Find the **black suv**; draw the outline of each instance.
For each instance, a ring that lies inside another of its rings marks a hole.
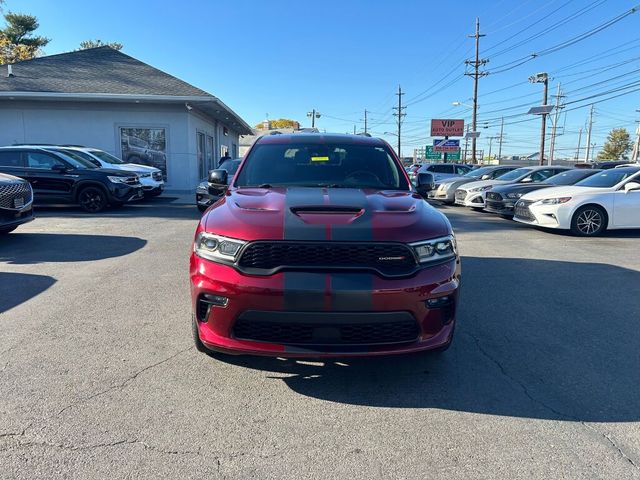
[[[28,181],[33,189],[35,203],[71,203],[78,204],[87,212],[96,213],[105,209],[108,205],[119,206],[129,201],[144,198],[143,190],[137,175],[127,171],[98,168],[91,163],[40,147],[0,147],[0,172],[20,177]]]
[[[0,234],[6,234],[16,229],[19,225],[33,220],[33,212],[32,203],[33,197],[32,190],[28,182],[24,180],[10,175],[0,174]]]

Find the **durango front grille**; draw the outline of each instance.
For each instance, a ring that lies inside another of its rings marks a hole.
[[[416,322],[412,320],[404,320],[385,322],[359,323],[332,323],[322,324],[291,321],[267,322],[240,318],[236,322],[233,329],[233,336],[239,339],[266,342],[289,345],[315,345],[334,346],[357,345],[381,345],[413,342],[418,338],[419,328]]]
[[[396,243],[373,243],[335,242],[329,241],[323,242],[258,241],[249,244],[242,253],[238,263],[240,269],[257,274],[270,274],[282,269],[306,269],[310,268],[325,269],[361,269],[375,270],[386,276],[398,276],[412,274],[417,265],[414,255],[408,246]]]
[[[7,209],[18,210],[32,201],[32,191],[30,185],[25,182],[18,182],[20,183],[0,184],[0,208]]]

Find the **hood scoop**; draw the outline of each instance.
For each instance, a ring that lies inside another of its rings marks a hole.
[[[317,206],[308,206],[292,207],[290,208],[291,212],[297,215],[302,214],[340,214],[357,215],[363,212],[363,208],[344,206],[319,205]]]

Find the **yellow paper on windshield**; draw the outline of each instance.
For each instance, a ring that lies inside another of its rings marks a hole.
[[[327,156],[312,156],[311,159],[312,162],[325,161],[329,161],[329,157]]]

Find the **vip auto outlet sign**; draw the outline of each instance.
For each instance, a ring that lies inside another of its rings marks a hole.
[[[460,137],[464,135],[464,119],[431,119],[431,136],[449,136]]]

